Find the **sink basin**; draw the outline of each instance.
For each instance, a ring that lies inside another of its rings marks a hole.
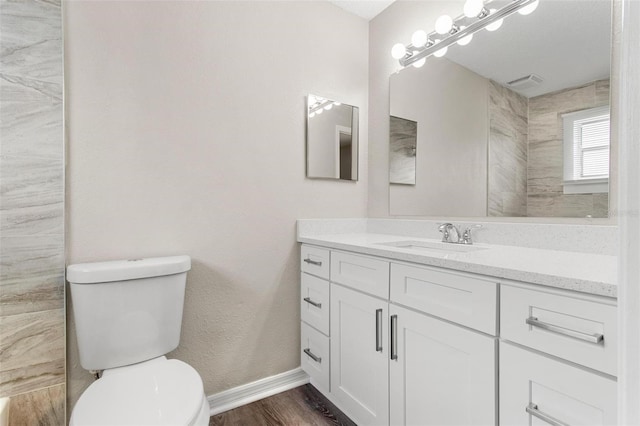
[[[488,249],[485,247],[479,247],[470,245],[436,242],[414,241],[397,241],[399,242],[379,243],[378,244],[386,246],[407,249],[421,251],[426,251],[448,253],[467,253],[479,251]]]

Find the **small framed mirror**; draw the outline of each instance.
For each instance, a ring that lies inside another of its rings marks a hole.
[[[311,178],[330,179],[354,181],[358,181],[358,166],[359,112],[357,107],[315,95],[309,94],[307,98],[307,150],[306,177]]]

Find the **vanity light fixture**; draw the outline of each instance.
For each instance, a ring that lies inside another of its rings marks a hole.
[[[323,113],[326,110],[331,110],[334,106],[338,106],[342,103],[330,100],[317,96],[309,95],[308,104],[308,117],[312,118]]]
[[[471,42],[474,33],[485,28],[489,31],[494,31],[500,28],[504,19],[516,12],[525,15],[532,13],[538,6],[540,0],[513,0],[499,9],[486,8],[493,1],[475,0],[466,0],[463,10],[463,14],[454,19],[446,15],[441,16],[435,23],[435,31],[428,34],[421,30],[416,31],[411,38],[411,44],[407,45],[400,43],[394,45],[391,52],[393,58],[398,59],[400,64],[404,67],[411,65],[419,67],[425,64],[426,58],[432,55],[440,58],[446,54],[448,46],[457,43],[463,46]]]

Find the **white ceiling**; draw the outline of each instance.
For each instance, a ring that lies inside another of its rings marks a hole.
[[[347,11],[363,18],[369,21],[380,13],[396,0],[329,0],[330,2]]]
[[[450,47],[445,57],[481,75],[504,85],[509,82],[533,73],[543,78],[543,82],[539,86],[529,89],[515,90],[527,97],[531,97],[609,77],[610,72],[611,20],[611,2],[604,0],[541,0],[537,10],[526,16],[515,14],[505,19],[501,28],[494,32],[482,31],[476,33],[470,44],[464,47],[456,45]]]

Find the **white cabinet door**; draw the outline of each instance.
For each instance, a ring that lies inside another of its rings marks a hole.
[[[390,423],[395,426],[404,425],[437,426],[450,425],[496,425],[496,339],[463,328],[395,305],[390,305],[392,344],[392,359],[390,363]]]
[[[617,421],[616,414],[616,406],[617,394],[615,381],[582,369],[506,343],[500,343],[500,423],[504,425],[543,426],[554,424],[578,426],[583,425],[615,425]]]
[[[389,425],[388,391],[388,363],[389,349],[388,326],[388,302],[343,287],[335,284],[331,284],[331,324],[330,328],[331,338],[331,395],[341,410],[359,425]]]

